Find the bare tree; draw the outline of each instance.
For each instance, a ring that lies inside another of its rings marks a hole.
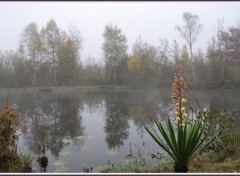
[[[185,24],[181,26],[176,26],[176,29],[180,32],[181,36],[185,39],[190,49],[190,55],[192,68],[192,72],[193,76],[194,84],[196,83],[196,79],[194,66],[193,61],[193,45],[196,41],[199,34],[202,28],[202,24],[199,24],[199,20],[200,20],[198,15],[190,13],[191,12],[186,12],[184,13],[183,14],[183,19]]]
[[[170,53],[170,49],[169,44],[166,38],[164,39],[160,39],[160,44],[158,48],[159,55],[161,60],[163,64],[167,64],[166,63],[169,57]]]
[[[180,67],[179,66],[180,58],[180,51],[179,46],[176,40],[174,40],[172,46],[171,48],[170,46],[170,54],[173,59],[174,59],[176,68]]]
[[[80,53],[81,55],[80,51],[83,50],[83,46],[84,38],[83,38],[79,28],[78,29],[77,25],[73,24],[71,24],[68,29],[69,35],[73,41],[74,42],[74,46],[75,46],[78,52],[78,56],[80,57]]]
[[[218,55],[221,62],[221,73],[222,81],[224,81],[225,77],[225,67],[226,57],[224,57],[223,46],[223,42],[221,36],[222,32],[223,34],[224,29],[223,25],[224,21],[223,18],[222,20],[218,20],[217,33],[217,37],[218,51]]]
[[[19,43],[19,48],[21,48],[23,56],[24,54],[25,56],[25,60],[29,65],[29,70],[31,78],[32,85],[35,86],[36,86],[36,78],[37,66],[41,48],[41,43],[36,23],[32,22],[25,27],[23,32],[21,33],[21,37]]]

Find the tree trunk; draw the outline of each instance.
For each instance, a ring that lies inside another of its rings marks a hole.
[[[72,83],[72,79],[70,75],[69,77],[69,83],[71,86]]]
[[[190,53],[191,61],[192,71],[193,77],[194,87],[196,84],[196,78],[195,73],[194,62],[192,48],[192,44],[188,45],[190,46]]]
[[[31,84],[33,85],[34,84],[33,81],[33,77],[31,71],[30,72]]]
[[[180,166],[175,164],[174,167],[174,172],[177,173],[187,173],[188,171],[188,167],[189,166],[185,165]]]
[[[195,71],[195,67],[193,62],[191,63],[192,67],[192,71],[193,77],[194,87],[196,84],[196,80]]]
[[[54,81],[56,87],[57,85],[57,80],[56,75],[56,71],[53,71]]]
[[[221,67],[222,78],[222,82],[226,81],[225,80],[225,60],[226,59],[222,58]]]
[[[114,82],[116,85],[116,65],[114,65]]]
[[[33,86],[36,86],[36,73],[35,66],[34,64],[33,73]]]

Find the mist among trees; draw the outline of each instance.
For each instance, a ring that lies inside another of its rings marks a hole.
[[[224,21],[219,19],[216,23],[217,31],[209,40],[207,50],[196,49],[194,44],[200,39],[199,34],[204,32],[203,24],[201,24],[201,18],[196,14],[184,12],[182,22],[177,22],[175,29],[186,43],[180,47],[177,40],[169,41],[165,38],[159,39],[159,45],[155,46],[144,40],[144,36],[137,36],[129,54],[128,51],[127,35],[122,32],[120,26],[111,24],[107,24],[103,30],[102,36],[104,40],[102,46],[103,58],[82,58],[81,53],[84,41],[79,29],[75,26],[71,26],[67,32],[59,28],[54,19],[50,19],[45,26],[39,28],[37,24],[33,22],[29,23],[23,30],[19,38],[19,45],[17,51],[0,51],[0,77],[1,87],[26,87],[59,86],[71,86],[104,84],[113,85],[126,85],[134,87],[171,86],[174,71],[179,67],[182,72],[184,77],[188,84],[194,87],[208,88],[225,87],[229,88],[240,87],[240,25],[224,26]]]

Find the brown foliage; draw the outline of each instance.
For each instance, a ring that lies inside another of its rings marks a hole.
[[[7,106],[0,110],[0,162],[1,160],[0,168],[0,172],[27,172],[31,171],[31,168],[28,163],[25,163],[18,154],[16,150],[16,141],[18,137],[16,133],[16,132],[19,128],[19,122],[17,113],[11,108],[11,107]]]
[[[234,60],[240,60],[240,47],[239,49],[240,43],[240,28],[232,27],[226,32],[222,32],[221,38],[223,42],[226,54],[232,58]]]
[[[5,149],[13,146],[14,145],[17,138],[16,132],[19,127],[19,123],[18,118],[16,112],[12,111],[14,110],[8,106],[5,106],[0,112],[0,149]]]

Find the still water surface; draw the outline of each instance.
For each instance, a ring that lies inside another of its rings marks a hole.
[[[142,156],[144,156],[147,164],[156,164],[156,160],[150,158],[150,154],[162,151],[159,147],[149,136],[146,132],[143,125],[150,122],[150,115],[154,115],[163,120],[168,116],[172,117],[173,111],[171,104],[171,89],[165,89],[159,90],[155,89],[147,90],[135,90],[113,91],[91,92],[66,92],[62,93],[58,92],[36,93],[10,93],[8,99],[8,103],[12,105],[20,115],[22,125],[27,129],[20,137],[18,143],[18,150],[26,153],[30,153],[33,158],[33,164],[35,168],[35,172],[40,172],[38,165],[36,161],[40,153],[39,148],[39,144],[44,141],[46,144],[46,155],[49,160],[47,172],[73,172],[78,173],[83,172],[83,168],[88,168],[92,166],[94,172],[98,172],[101,167],[107,167],[109,161],[115,165],[123,162],[125,156],[130,154],[130,142],[133,155],[140,151]],[[188,91],[188,99],[197,107],[193,97],[197,97],[199,105],[204,109],[210,106],[233,110],[238,117],[240,113],[240,90],[196,90],[195,92]],[[0,106],[6,105],[7,100],[7,93],[0,93]]]

